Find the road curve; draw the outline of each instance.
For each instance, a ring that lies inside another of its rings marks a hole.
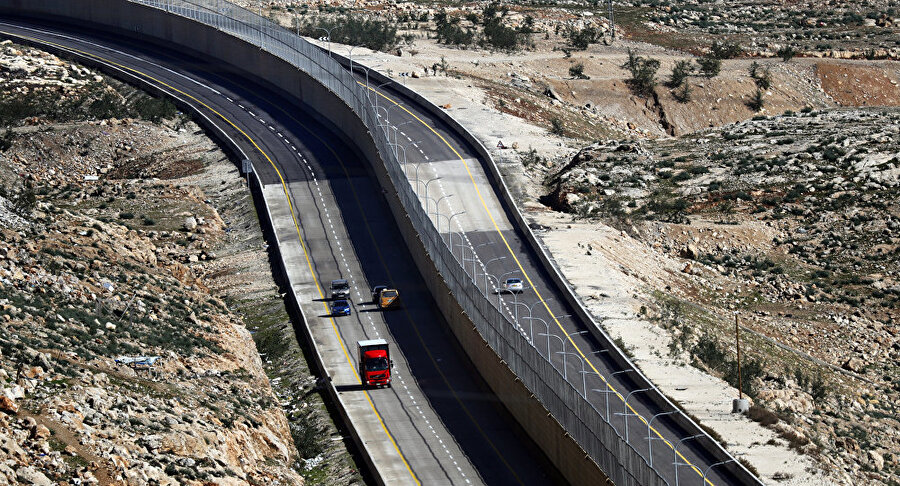
[[[358,80],[377,96],[379,119],[390,127],[387,132],[404,147],[400,159],[405,159],[406,173],[428,213],[440,213],[431,219],[451,243],[455,255],[482,289],[517,326],[522,334],[580,393],[584,393],[595,407],[613,426],[670,484],[710,486],[747,483],[747,476],[736,464],[723,463],[711,453],[719,447],[695,428],[688,428],[671,419],[671,409],[662,409],[646,396],[656,390],[642,388],[633,377],[634,369],[621,369],[609,355],[610,351],[587,330],[592,323],[582,321],[563,295],[568,290],[556,285],[549,275],[491,184],[485,166],[476,149],[429,108],[407,94],[397,83],[367,82],[364,69],[358,69]],[[517,294],[495,291],[505,279],[517,277],[524,280],[524,292]]]
[[[282,251],[292,270],[306,278],[295,285],[311,331],[343,358],[332,377],[340,395],[368,402],[385,445],[377,451],[401,466],[392,484],[553,484],[560,480],[546,460],[523,435],[481,381],[447,329],[399,235],[381,191],[349,141],[339,138],[326,122],[266,89],[258,80],[231,67],[208,62],[185,52],[78,27],[5,18],[0,19],[0,33],[68,52],[73,56],[103,64],[127,80],[134,76],[188,102],[214,122],[252,160],[267,200],[282,199],[288,209],[278,215],[297,230],[287,234]],[[355,340],[382,337],[392,341],[395,379],[393,388],[369,391],[361,390],[354,369]],[[331,318],[323,298],[323,282],[346,277],[353,287],[351,316]],[[376,312],[368,302],[368,288],[385,282],[402,290],[404,310],[388,313]]]

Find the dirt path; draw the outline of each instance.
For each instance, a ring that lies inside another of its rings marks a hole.
[[[74,451],[73,455],[79,457],[89,464],[88,468],[97,479],[100,486],[117,486],[125,483],[121,481],[114,481],[112,472],[107,462],[91,452],[89,448],[83,446],[73,432],[64,425],[47,416],[45,411],[35,414],[21,406],[17,416],[21,418],[32,417],[37,424],[47,427],[52,433],[52,438],[65,445],[64,455]]]

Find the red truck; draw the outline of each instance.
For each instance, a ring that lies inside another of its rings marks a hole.
[[[358,351],[359,373],[363,385],[367,387],[374,386],[391,386],[391,369],[392,363],[389,353],[389,344],[383,339],[370,340],[358,341]]]

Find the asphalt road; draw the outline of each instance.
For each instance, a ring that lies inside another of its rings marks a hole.
[[[645,397],[650,390],[641,389],[633,379],[633,370],[618,368],[603,347],[587,330],[590,323],[580,321],[562,296],[565,291],[552,282],[495,194],[474,148],[416,103],[389,84],[378,90],[378,112],[381,120],[391,126],[388,133],[405,147],[400,157],[403,164],[405,152],[406,174],[430,213],[440,212],[442,216],[432,216],[432,221],[444,233],[453,232],[444,240],[453,241],[454,254],[493,302],[515,322],[523,334],[542,355],[550,359],[558,371],[606,417],[622,437],[626,436],[635,449],[654,466],[671,485],[717,485],[746,483],[729,471],[735,464],[719,464],[708,451],[717,446],[705,437],[696,437],[700,430],[685,430]],[[508,277],[524,279],[525,290],[519,295],[496,291]],[[359,74],[360,83],[365,83],[365,77]]]
[[[326,122],[269,92],[248,76],[221,65],[194,58],[183,52],[74,27],[1,19],[0,31],[30,38],[32,43],[49,42],[80,57],[90,56],[130,76],[139,76],[185,99],[212,118],[250,157],[266,189],[288,193],[308,262],[295,262],[312,269],[302,294],[309,299],[301,304],[313,328],[334,328],[346,352],[348,369],[355,367],[355,341],[383,336],[391,342],[395,379],[393,388],[364,391],[354,379],[335,384],[341,394],[367,394],[410,474],[403,482],[415,484],[557,484],[557,474],[491,395],[453,339],[410,258],[394,224],[382,193],[348,142],[335,135]],[[352,284],[352,316],[331,318],[323,294],[328,281],[346,277]],[[401,290],[403,310],[380,313],[368,301],[370,287],[385,283]],[[442,149],[434,144],[436,157]]]

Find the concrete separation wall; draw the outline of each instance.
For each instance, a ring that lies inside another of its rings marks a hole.
[[[204,25],[159,10],[120,0],[91,0],[91,8],[85,8],[84,3],[62,0],[0,0],[0,11],[60,21],[73,21],[100,26],[105,30],[161,44],[173,44],[218,59],[259,79],[274,91],[308,106],[326,118],[355,144],[372,166],[382,187],[393,188],[392,182],[384,169],[384,163],[368,130],[348,105],[318,82],[276,56],[262,55],[258,47]],[[393,198],[391,209],[418,267],[453,331],[485,380],[523,427],[537,442],[565,477],[574,484],[589,484],[604,476],[603,472],[514,374],[479,334],[470,318],[462,310],[422,244],[394,191],[388,191]],[[376,482],[384,484],[370,453],[349,420],[345,405],[332,385],[328,390]],[[157,94],[173,95],[124,70],[103,65],[86,58],[85,62],[112,72],[114,76],[126,78]],[[227,147],[242,158],[247,158],[212,120],[201,117],[208,129]],[[317,351],[315,357],[321,373],[326,369]],[[297,297],[291,293],[294,307],[302,317]],[[184,107],[197,112],[189,102],[176,98]],[[305,338],[312,344],[308,331]]]
[[[173,100],[180,109],[195,114],[195,119],[216,142],[237,161],[250,158],[221,127],[199,110],[197,106],[177,93],[172,92],[120,68],[99,61],[88,56],[78,55],[57,47],[20,38],[21,43],[35,46],[64,58],[75,58],[81,63],[136,86],[157,96],[166,96]],[[293,290],[294,286],[280,251],[281,243],[273,231],[265,231],[276,239],[270,246],[275,253],[276,260],[280,265],[279,269],[289,291],[286,296],[286,306],[294,318],[300,318],[295,330],[302,328],[303,334],[313,352],[313,356],[320,376],[327,376],[325,364],[312,339],[307,327],[308,321],[299,304],[299,299]],[[325,388],[334,406],[366,466],[366,477],[381,485],[387,484],[378,472],[371,453],[353,425],[341,396],[329,379]],[[262,195],[262,185],[255,171],[251,180],[250,189],[255,202],[262,202],[262,207],[257,206],[257,210],[261,215],[262,225],[272,228],[271,213],[268,202]],[[140,14],[149,16],[158,13],[156,9],[149,9],[153,12]],[[0,12],[4,12],[5,8],[0,1]],[[91,0],[99,3],[106,0]],[[165,16],[164,21],[168,21],[170,16]]]
[[[608,354],[620,369],[633,369],[637,372],[631,375],[639,388],[652,388],[655,392],[644,396],[651,399],[655,405],[665,410],[681,410],[666,397],[615,344],[613,340],[597,322],[572,288],[550,255],[541,244],[520,211],[494,160],[481,142],[463,126],[446,112],[421,95],[375,70],[369,70],[368,75],[374,85],[391,82],[390,88],[412,100],[434,117],[449,126],[475,151],[493,189],[498,195],[508,217],[520,230],[530,248],[537,257],[540,264],[561,292],[565,300],[583,322],[590,323],[587,330],[607,349],[616,351]],[[726,467],[739,471],[739,476],[757,484],[763,484],[741,464],[720,446],[711,451],[718,462],[731,460]],[[669,417],[682,428],[694,434],[705,434],[711,443],[716,443],[701,427],[685,414],[681,413]],[[349,69],[350,65],[349,59],[333,51],[331,55]]]

